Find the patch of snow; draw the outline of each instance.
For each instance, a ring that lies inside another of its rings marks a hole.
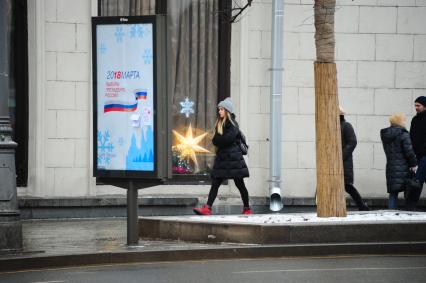
[[[183,218],[175,217],[170,217],[169,220],[181,220],[212,223],[227,223],[250,224],[262,224],[273,225],[294,224],[309,223],[316,224],[358,222],[364,223],[385,222],[413,222],[411,221],[421,222],[426,221],[426,212],[394,211],[382,211],[357,212],[349,212],[347,217],[331,217],[325,218],[321,217],[317,217],[316,213],[269,214],[249,215],[224,215],[202,216],[191,216]]]

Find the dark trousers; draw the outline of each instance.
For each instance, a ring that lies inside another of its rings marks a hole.
[[[422,185],[426,182],[426,156],[422,157],[421,157],[418,162],[418,168],[416,173],[416,177]]]
[[[416,173],[416,177],[419,181],[422,186],[426,181],[426,156],[424,156],[418,159],[418,168]],[[406,209],[408,210],[412,210],[412,211],[416,210],[416,206],[417,202],[412,200],[406,200]],[[419,194],[421,194],[422,189],[421,187]]]
[[[390,194],[389,192],[388,207],[390,209],[394,209],[395,211],[398,207],[398,196],[399,192],[391,192]],[[407,207],[409,206],[407,203]]]
[[[362,198],[356,188],[351,184],[345,184],[345,190],[352,198],[356,204],[359,209],[364,208],[365,206],[364,202],[363,202]]]
[[[234,179],[233,179],[240,193],[244,206],[245,207],[249,207],[249,195],[243,179],[244,178],[236,178]],[[218,192],[218,190],[224,179],[217,178],[213,178],[212,181],[211,187],[208,198],[207,205],[211,207],[217,196]]]

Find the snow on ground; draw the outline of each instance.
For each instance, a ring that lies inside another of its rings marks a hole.
[[[379,211],[357,212],[348,212],[347,217],[338,217],[320,218],[316,216],[316,213],[303,213],[281,214],[240,215],[223,215],[201,216],[192,216],[183,218],[175,217],[169,217],[170,220],[181,220],[209,223],[229,223],[252,224],[284,224],[311,223],[313,224],[320,223],[353,222],[405,222],[409,221],[426,222],[426,212],[419,212],[380,210]]]

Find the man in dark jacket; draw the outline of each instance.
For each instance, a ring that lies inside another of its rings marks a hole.
[[[354,180],[353,163],[353,159],[352,154],[357,144],[356,136],[353,128],[351,124],[345,120],[344,116],[344,112],[342,108],[340,108],[341,140],[342,138],[342,152],[344,172],[344,176],[345,190],[352,198],[360,211],[369,210],[369,208],[362,198],[357,190],[353,185]]]
[[[423,186],[426,180],[426,96],[419,96],[415,101],[415,109],[417,113],[413,118],[411,122],[410,135],[414,151],[416,155],[418,162],[418,166],[416,176],[419,181]]]

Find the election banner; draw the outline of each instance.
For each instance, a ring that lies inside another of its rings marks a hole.
[[[94,83],[94,133],[95,137],[94,150],[95,176],[137,176],[139,172],[142,177],[156,171],[155,111],[155,64],[154,60],[155,42],[154,22],[149,18],[120,21],[119,16],[108,19],[102,18],[93,20]]]

